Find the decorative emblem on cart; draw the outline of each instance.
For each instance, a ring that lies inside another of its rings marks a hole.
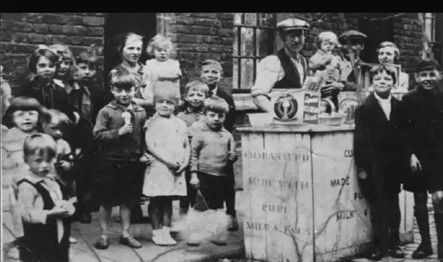
[[[292,120],[294,119],[298,109],[298,104],[296,100],[293,96],[289,94],[285,94],[285,95],[280,96],[276,101],[274,105],[274,110],[275,114],[279,120]]]

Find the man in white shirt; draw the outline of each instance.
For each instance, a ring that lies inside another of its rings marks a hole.
[[[283,41],[284,47],[275,53],[264,58],[258,63],[255,85],[251,88],[251,92],[254,102],[259,109],[269,112],[273,111],[273,106],[270,101],[269,93],[274,89],[289,89],[287,88],[301,89],[309,75],[309,69],[306,59],[299,53],[305,43],[305,32],[310,29],[310,25],[304,20],[296,18],[289,18],[278,23],[277,28],[280,39]],[[314,80],[312,84],[308,88],[316,89],[319,83]]]

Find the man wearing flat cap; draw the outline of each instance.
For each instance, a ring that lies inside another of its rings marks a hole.
[[[302,88],[304,83],[307,78],[309,73],[308,64],[305,58],[299,53],[305,43],[305,32],[310,29],[310,25],[304,20],[296,18],[290,18],[282,21],[277,24],[277,28],[279,36],[283,42],[284,47],[275,53],[264,58],[260,61],[257,67],[257,74],[255,83],[251,90],[251,94],[255,103],[259,109],[269,112],[273,111],[273,105],[271,105],[269,94],[273,89],[298,89]]]
[[[344,67],[345,73],[343,74],[348,74],[347,80],[344,83],[344,91],[353,91],[364,90],[368,88],[370,83],[369,80],[369,72],[371,65],[362,61],[360,57],[360,52],[364,49],[365,45],[366,35],[358,31],[354,30],[349,30],[342,33],[339,37],[339,43],[343,46],[344,58]]]

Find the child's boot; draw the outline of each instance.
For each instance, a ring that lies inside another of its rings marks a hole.
[[[235,216],[231,216],[230,219],[230,220],[227,230],[232,232],[234,231],[238,231],[239,228],[237,218]]]
[[[169,227],[163,226],[162,231],[163,229],[163,238],[166,245],[177,245],[177,242],[172,238],[170,232],[171,234],[171,228]]]

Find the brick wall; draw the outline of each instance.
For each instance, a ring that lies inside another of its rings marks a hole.
[[[76,54],[93,44],[104,46],[104,13],[3,13],[0,20],[1,26],[1,62],[4,67],[4,71],[12,87],[22,84],[26,80],[27,70],[26,59],[39,44],[50,45],[56,43],[68,44]],[[177,58],[182,65],[184,77],[182,83],[199,76],[200,61],[210,58],[221,61],[224,71],[223,85],[229,88],[232,86],[232,58],[234,37],[233,30],[233,19],[234,13],[158,13],[158,32],[163,32],[171,37],[177,50]],[[394,18],[394,42],[399,46],[401,53],[400,61],[406,72],[411,72],[421,55],[422,45],[422,26],[417,13],[411,13]],[[362,14],[358,13],[279,13],[278,20],[293,16],[303,17],[311,23],[311,30],[307,35],[305,47],[302,52],[306,57],[312,56],[315,51],[314,37],[322,31],[331,30],[338,34],[346,30],[358,29],[358,22]]]
[[[423,41],[422,22],[419,18],[417,13],[409,13],[394,19],[394,41],[400,49],[400,63],[403,67],[405,71],[409,73],[413,72],[416,64],[420,61],[423,48]]]
[[[0,21],[1,25],[1,37],[0,41],[1,57],[1,63],[4,67],[4,72],[12,88],[20,85],[26,82],[28,73],[27,63],[27,59],[39,44],[49,45],[56,44],[65,44],[69,46],[75,55],[87,49],[87,47],[93,44],[102,47],[104,43],[104,13],[2,13]]]
[[[206,59],[214,59],[221,62],[224,72],[224,77],[221,84],[228,87],[232,87],[232,58],[234,37],[233,32],[233,13],[163,13],[159,15],[162,21],[160,30],[167,34],[171,38],[175,45],[177,53],[177,57],[182,67],[184,77],[182,83],[186,83],[189,79],[193,79],[199,77],[200,62]]]

